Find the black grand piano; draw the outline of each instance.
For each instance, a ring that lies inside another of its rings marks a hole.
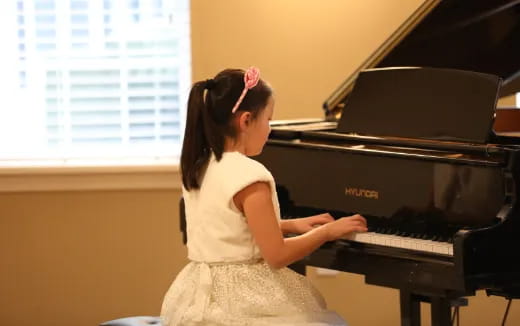
[[[270,138],[262,154],[257,158],[274,174],[283,218],[329,212],[336,217],[359,213],[368,219],[369,231],[325,245],[304,260],[304,264],[365,275],[365,283],[400,289],[402,326],[420,325],[419,302],[431,302],[433,326],[451,325],[450,308],[463,297],[473,295],[480,289],[510,298],[520,296],[520,205],[517,199],[520,187],[520,127],[502,133],[494,127],[503,114],[496,108],[498,98],[520,92],[520,1],[446,0],[426,2],[324,102],[324,118],[314,121],[274,122]]]

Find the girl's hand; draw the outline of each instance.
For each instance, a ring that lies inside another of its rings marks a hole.
[[[301,218],[297,218],[292,220],[293,224],[293,229],[295,233],[299,234],[303,234],[313,229],[318,226],[329,223],[334,221],[334,219],[328,212],[323,214]]]
[[[345,236],[350,233],[357,232],[367,232],[367,226],[366,221],[364,217],[358,214],[351,216],[347,217],[343,217],[325,225],[322,227],[326,228],[328,241],[331,241],[339,239]]]

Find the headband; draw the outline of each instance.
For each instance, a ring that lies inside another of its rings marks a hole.
[[[257,85],[260,78],[259,77],[260,72],[258,68],[254,67],[250,67],[245,71],[244,76],[244,88],[239,98],[234,106],[231,111],[233,115],[237,110],[244,98],[248,90],[256,86]]]

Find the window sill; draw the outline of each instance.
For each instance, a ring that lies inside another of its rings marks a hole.
[[[85,191],[108,190],[145,190],[160,189],[181,190],[181,180],[178,160],[173,160],[159,161],[101,161],[95,162],[91,161],[61,162],[54,161],[38,162],[0,162],[0,192],[23,192],[46,191]]]

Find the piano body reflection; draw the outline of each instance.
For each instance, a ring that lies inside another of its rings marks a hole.
[[[483,1],[427,1],[368,59],[324,102],[325,118],[315,121],[274,122],[268,143],[258,159],[272,172],[276,181],[282,215],[286,218],[329,212],[336,217],[359,213],[367,218],[369,231],[325,245],[305,259],[304,264],[365,275],[365,283],[400,289],[402,325],[420,325],[419,303],[423,301],[432,303],[432,325],[450,325],[450,310],[454,300],[474,294],[476,290],[483,289],[509,297],[517,297],[520,292],[520,205],[517,200],[520,183],[520,138],[510,130],[502,134],[492,127],[502,117],[496,104],[499,97],[520,91],[520,1]]]

